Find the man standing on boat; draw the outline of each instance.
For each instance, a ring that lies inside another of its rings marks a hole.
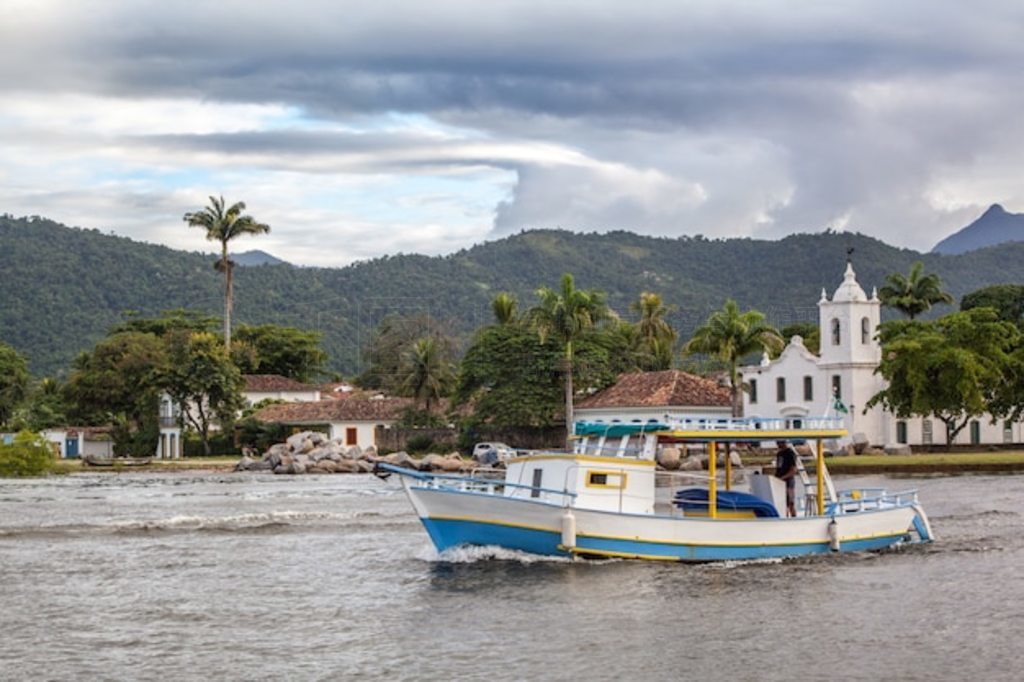
[[[776,457],[775,476],[786,483],[786,494],[787,516],[796,517],[795,504],[795,483],[797,471],[797,452],[784,440],[778,440],[777,445],[778,449]]]

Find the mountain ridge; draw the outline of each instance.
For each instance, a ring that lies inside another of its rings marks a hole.
[[[981,248],[999,245],[1008,242],[1017,242],[1024,241],[1024,215],[1007,212],[999,203],[991,205],[980,217],[960,230],[937,243],[931,252],[946,255],[960,255]]]
[[[928,271],[938,273],[956,298],[989,284],[1024,282],[1024,244],[1012,244],[952,257],[897,248],[865,235],[829,231],[794,235],[778,240],[647,237],[630,232],[580,233],[555,230],[529,230],[439,257],[397,253],[335,269],[273,265],[237,268],[235,318],[238,324],[278,323],[322,332],[330,370],[350,375],[363,369],[362,352],[380,318],[390,314],[424,314],[465,341],[476,327],[492,322],[491,299],[502,290],[515,294],[522,310],[534,305],[538,286],[556,286],[561,273],[573,272],[578,287],[604,289],[613,308],[628,319],[631,305],[643,290],[658,292],[673,310],[668,319],[685,338],[729,297],[745,308],[759,308],[775,326],[817,319],[817,304],[822,288],[830,295],[841,282],[849,247],[860,283],[868,293],[892,272],[906,273],[914,261],[923,260]],[[0,217],[0,270],[5,284],[0,303],[0,339],[27,356],[35,376],[64,376],[76,354],[89,349],[129,312],[150,317],[168,309],[187,308],[219,317],[222,311],[222,282],[206,254],[186,252],[35,218]]]

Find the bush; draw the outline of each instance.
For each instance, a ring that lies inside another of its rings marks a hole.
[[[425,453],[431,451],[434,447],[434,441],[430,436],[424,435],[416,435],[409,437],[406,443],[406,448],[409,453],[414,454]]]
[[[56,458],[51,447],[50,443],[37,434],[22,430],[11,444],[0,443],[0,477],[39,476],[53,471],[56,463]]]

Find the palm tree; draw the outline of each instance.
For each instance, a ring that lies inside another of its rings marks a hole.
[[[224,296],[224,346],[230,350],[231,340],[231,316],[233,305],[233,272],[234,262],[228,258],[228,242],[242,235],[268,233],[271,227],[258,221],[249,215],[242,215],[246,207],[245,202],[238,202],[225,209],[225,201],[223,197],[210,197],[210,205],[197,212],[184,213],[183,219],[191,227],[200,227],[206,229],[206,238],[211,241],[219,241],[221,245],[221,257],[215,265],[216,269],[224,274],[225,281]]]
[[[540,300],[539,304],[530,311],[529,318],[532,325],[537,331],[543,344],[550,337],[556,340],[564,349],[563,363],[565,396],[566,449],[571,451],[571,438],[573,431],[573,379],[574,347],[581,338],[599,322],[612,316],[603,292],[595,290],[583,290],[575,288],[573,276],[567,273],[562,275],[560,291],[541,286],[536,292]]]
[[[912,265],[908,278],[899,273],[892,273],[886,277],[887,284],[877,291],[879,298],[883,304],[898,310],[912,319],[929,310],[936,303],[952,304],[954,300],[950,294],[942,290],[941,279],[935,273],[923,274],[923,262],[917,261]]]
[[[671,311],[663,302],[661,296],[652,292],[641,292],[639,300],[632,304],[631,309],[641,315],[637,325],[637,330],[641,347],[642,364],[646,365],[643,369],[656,370],[663,370],[671,367],[672,349],[678,334],[664,318]]]
[[[410,348],[403,353],[402,372],[404,376],[401,386],[402,393],[412,397],[417,401],[423,401],[425,411],[430,412],[432,402],[438,400],[448,393],[454,378],[452,368],[446,357],[445,350],[437,338],[428,336],[417,339]]]
[[[506,325],[515,321],[516,317],[517,301],[514,295],[506,292],[503,292],[496,295],[492,303],[492,309],[496,320],[499,325]]]
[[[756,310],[740,312],[736,301],[729,299],[721,310],[713,312],[703,326],[698,328],[684,348],[685,355],[697,353],[713,355],[728,364],[733,416],[740,416],[741,404],[739,399],[738,362],[745,356],[760,351],[776,352],[784,345],[780,333],[764,322],[764,315]]]

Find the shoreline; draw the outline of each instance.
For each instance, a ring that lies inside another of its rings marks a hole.
[[[968,453],[938,453],[903,455],[850,455],[826,458],[826,465],[832,474],[874,474],[951,475],[1004,473],[1009,474],[1024,473],[1024,451],[1007,451],[987,452]],[[148,464],[139,466],[120,466],[98,467],[90,466],[79,460],[60,460],[57,465],[56,473],[78,473],[82,472],[113,473],[136,471],[149,473],[191,471],[215,473],[233,473],[242,456],[217,456],[213,457],[195,457],[178,460],[155,460]],[[746,459],[746,468],[771,467],[775,458],[764,456],[754,456]]]

